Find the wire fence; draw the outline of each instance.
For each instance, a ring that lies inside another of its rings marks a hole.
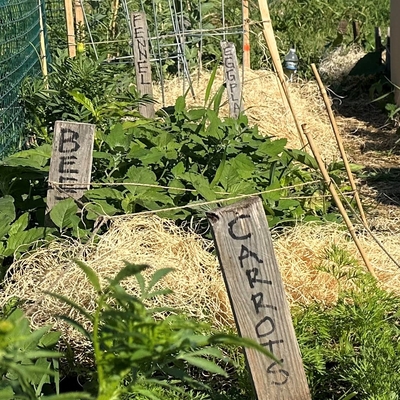
[[[24,140],[24,111],[19,99],[19,92],[23,81],[26,77],[41,74],[40,41],[41,26],[45,27],[45,11],[44,2],[37,0],[0,0],[0,159],[21,147]]]

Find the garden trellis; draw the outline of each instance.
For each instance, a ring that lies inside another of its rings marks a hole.
[[[191,71],[196,68],[200,70],[205,66],[210,66],[217,59],[216,55],[221,54],[220,41],[225,40],[233,41],[237,47],[242,48],[244,30],[243,11],[243,4],[239,2],[234,11],[226,4],[226,0],[214,0],[210,1],[194,0],[189,2],[182,0],[157,0],[147,1],[141,0],[129,1],[125,0],[97,1],[75,0],[75,9],[78,5],[83,11],[83,26],[75,33],[75,38],[68,34],[69,46],[85,41],[86,46],[90,46],[95,54],[100,54],[108,53],[108,61],[122,63],[133,63],[132,45],[133,33],[130,18],[132,12],[140,11],[145,13],[149,30],[151,59],[155,78],[161,85],[162,96],[164,101],[163,81],[168,73],[174,73],[182,77],[182,89],[184,93],[188,88],[195,96],[191,82]]]

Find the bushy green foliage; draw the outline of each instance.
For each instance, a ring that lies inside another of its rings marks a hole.
[[[91,341],[93,345],[96,368],[92,383],[97,400],[119,399],[122,394],[134,394],[155,400],[165,398],[157,396],[156,391],[149,389],[149,385],[167,389],[178,397],[185,393],[184,386],[192,387],[206,391],[211,389],[206,383],[192,377],[188,372],[189,366],[211,373],[227,376],[227,372],[214,361],[220,359],[228,360],[216,345],[247,346],[255,349],[270,357],[274,357],[260,345],[251,340],[224,333],[204,334],[209,329],[205,325],[182,317],[177,310],[162,308],[148,309],[143,301],[159,296],[170,294],[169,290],[158,289],[157,284],[171,269],[158,269],[147,283],[140,273],[147,267],[126,263],[125,267],[103,287],[95,271],[81,261],[78,264],[97,293],[96,310],[91,314],[72,300],[54,293],[53,296],[74,308],[87,320],[92,324],[92,330],[87,330],[80,323],[65,316],[60,317],[70,323]],[[140,289],[140,297],[130,295],[123,287],[122,281],[131,276],[136,276]],[[154,316],[163,312],[164,318],[156,320]]]
[[[400,316],[399,312],[400,298],[379,288],[378,283],[368,275],[357,270],[350,278],[354,283],[354,290],[341,290],[336,304],[327,306],[315,303],[297,310],[294,314],[294,323],[306,370],[309,384],[313,394],[313,399],[339,399],[350,393],[357,393],[356,398],[374,400],[398,399],[400,391],[400,377],[397,372],[400,368]],[[337,269],[335,273],[339,280],[349,279],[349,273],[337,273]],[[353,264],[352,269],[357,268]]]
[[[368,51],[374,48],[374,27],[381,27],[384,33],[389,25],[389,19],[390,5],[388,0],[377,1],[369,0],[337,0],[333,1],[325,0],[300,0],[296,1],[282,0],[275,0],[270,3],[272,21],[280,50],[286,52],[292,42],[297,48],[300,60],[301,70],[307,71],[311,63],[319,63],[320,59],[324,54],[325,50],[342,44],[348,44],[353,41],[352,22],[358,22],[360,27],[360,36],[357,40]],[[347,34],[342,35],[338,30],[339,23],[343,20],[348,22]]]
[[[95,123],[100,127],[108,120],[131,116],[139,116],[137,111],[139,100],[135,87],[132,83],[134,79],[133,68],[128,68],[124,65],[110,64],[104,61],[105,57],[98,60],[93,57],[79,56],[73,59],[69,58],[67,52],[59,50],[52,58],[51,71],[46,79],[27,79],[22,86],[21,97],[25,110],[25,119],[28,135],[34,136],[35,140],[51,143],[51,137],[55,120],[66,120],[91,123]],[[90,103],[81,103],[86,99],[90,99]]]
[[[54,349],[60,337],[60,332],[49,332],[50,327],[43,327],[31,333],[29,322],[20,309],[15,309],[0,319],[0,374],[1,378],[0,389],[0,398],[4,400],[13,400],[22,399],[35,400],[40,398],[50,400],[68,400],[89,398],[84,394],[69,393],[68,396],[56,395],[44,396],[45,394],[58,393],[60,381],[59,370],[59,359],[62,355]]]

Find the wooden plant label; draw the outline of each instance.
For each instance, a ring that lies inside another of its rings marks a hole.
[[[232,43],[225,41],[221,41],[221,45],[223,58],[224,73],[226,82],[226,86],[228,97],[230,116],[236,119],[243,110],[242,100],[241,85],[239,74],[238,62],[237,59],[235,45]]]
[[[255,196],[242,202],[209,212],[207,216],[212,226],[214,239],[236,323],[241,336],[253,339],[270,351],[281,362],[278,363],[255,350],[244,349],[258,400],[310,400],[311,398],[304,370],[278,265],[274,253],[273,245],[261,199]]]
[[[153,98],[153,94],[151,70],[148,33],[146,17],[145,13],[141,12],[136,12],[131,14],[131,21],[133,36],[133,51],[136,75],[136,82],[138,91],[142,95],[149,95],[149,97]],[[150,118],[154,118],[155,114],[154,106],[153,102],[139,105],[139,112],[145,117]]]
[[[95,125],[83,123],[56,121],[54,129],[54,135],[49,175],[49,188],[47,194],[47,213],[51,210],[56,203],[61,200],[70,197],[77,199],[81,198],[86,190],[90,187],[93,148]]]

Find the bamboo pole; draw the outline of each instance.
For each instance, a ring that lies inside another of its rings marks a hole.
[[[42,8],[42,0],[38,0],[39,17],[39,21],[40,31],[39,35],[40,41],[40,49],[41,67],[44,78],[48,77],[48,69],[47,60],[46,47],[44,31],[43,15]]]
[[[365,214],[359,195],[356,185],[347,156],[339,130],[331,107],[327,93],[315,64],[311,64],[312,69],[318,84],[321,93],[328,113],[331,124],[340,153],[344,163],[345,168],[351,187],[354,192],[354,196],[356,201],[357,206],[359,210],[362,221],[367,228],[368,225]]]
[[[250,69],[251,68],[250,59],[250,54],[251,56],[250,49],[251,51],[250,42],[250,35],[249,12],[249,1],[247,0],[243,0],[242,6],[243,10],[243,26],[244,30],[243,39],[243,64],[244,68]]]
[[[84,26],[84,17],[83,13],[81,0],[75,0],[75,21],[76,29],[78,29],[83,26]]]
[[[375,279],[376,275],[374,269],[369,260],[367,255],[364,250],[355,232],[355,228],[350,219],[336,190],[333,184],[332,185],[331,179],[319,153],[318,149],[315,144],[311,135],[308,131],[306,124],[303,124],[302,127],[304,133],[307,138],[309,145],[316,160],[318,164],[320,170],[334,200],[341,214],[352,237],[368,270]]]
[[[67,40],[69,57],[71,57],[71,58],[76,56],[76,48],[75,33],[74,22],[73,7],[72,0],[64,0],[65,12],[66,22],[67,36]]]
[[[112,6],[112,17],[110,25],[110,31],[112,40],[113,39],[115,39],[116,33],[116,22],[118,13],[119,5],[119,0],[114,0]]]
[[[289,106],[291,112],[297,129],[300,141],[304,148],[305,144],[302,133],[302,128],[296,116],[290,96],[286,81],[277,46],[272,26],[268,5],[267,0],[258,0],[263,26],[263,34],[270,52],[273,63],[280,82],[280,88],[285,107]]]

